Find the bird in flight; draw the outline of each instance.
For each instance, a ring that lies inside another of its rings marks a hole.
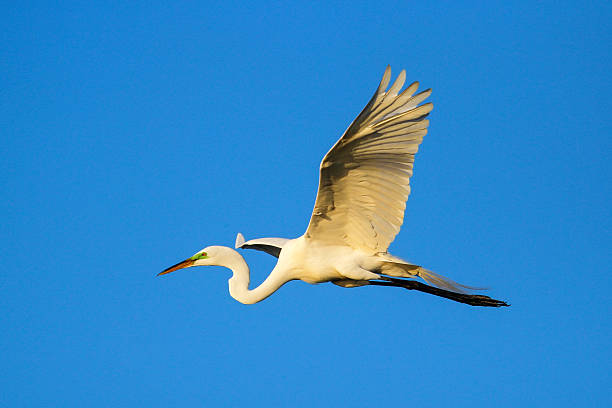
[[[424,292],[474,306],[509,306],[506,302],[470,293],[475,288],[460,284],[420,266],[410,263],[387,252],[388,247],[398,233],[402,224],[412,176],[414,159],[429,125],[427,117],[433,108],[432,103],[422,103],[431,93],[431,89],[415,94],[419,83],[413,83],[404,89],[405,71],[401,72],[390,87],[391,69],[387,67],[378,88],[369,102],[323,159],[320,166],[319,188],[310,222],[304,235],[296,239],[274,238],[262,238],[245,241],[241,233],[237,235],[235,248],[261,250],[278,258],[277,264],[265,280],[257,288],[249,289],[250,271],[245,259],[234,249],[223,246],[209,246],[158,274],[162,275],[187,267],[211,265],[227,267],[234,272],[228,283],[230,295],[240,303],[251,304],[264,300],[288,281],[300,280],[313,284],[328,282],[347,288],[366,286],[394,286]],[[422,278],[427,284],[414,280]]]

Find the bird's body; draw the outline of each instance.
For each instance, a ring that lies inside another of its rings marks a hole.
[[[344,283],[352,283],[352,286],[360,286],[359,283],[382,278],[378,274],[371,272],[366,268],[378,269],[382,263],[373,256],[369,256],[356,250],[343,246],[328,246],[315,241],[313,242],[303,237],[288,241],[282,250],[276,266],[261,285],[256,290],[258,296],[254,296],[248,288],[250,276],[248,266],[241,255],[233,249],[221,246],[207,247],[205,251],[208,257],[216,262],[233,270],[235,275],[230,279],[229,289],[232,296],[242,303],[254,303],[264,299],[285,283],[292,280],[301,280],[310,284],[316,284],[326,282],[335,282],[345,287]]]
[[[263,238],[247,241],[238,233],[235,248],[249,248],[264,251],[278,258],[276,266],[262,284],[252,290],[248,288],[250,280],[249,268],[243,257],[233,249],[220,246],[206,247],[190,258],[167,269],[160,274],[191,266],[212,265],[226,266],[235,272],[229,282],[229,290],[232,297],[243,303],[250,304],[263,300],[288,281],[299,280],[312,284],[331,282],[344,287],[355,287],[369,285],[402,287],[430,293],[468,304],[483,306],[504,306],[508,304],[480,295],[464,294],[465,289],[475,289],[460,284],[389,254],[387,250],[403,223],[405,204],[409,194],[414,158],[429,124],[426,118],[434,106],[430,103],[418,105],[430,95],[430,89],[414,95],[419,83],[413,83],[400,93],[406,76],[403,70],[389,89],[390,71],[388,67],[376,92],[368,104],[323,159],[320,169],[319,190],[309,225],[304,235],[296,239]],[[436,287],[409,280],[419,277]]]
[[[315,240],[309,240],[303,236],[296,239],[288,241],[281,251],[276,268],[287,272],[292,279],[298,279],[311,284],[347,279],[363,280],[377,278],[377,276],[367,271],[361,273],[361,266],[367,259],[366,255],[357,250],[347,246],[331,245]]]

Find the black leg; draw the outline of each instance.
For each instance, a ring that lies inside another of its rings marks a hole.
[[[380,277],[386,281],[369,281],[369,285],[385,286],[402,287],[409,290],[415,290],[431,294],[474,306],[481,306],[494,307],[509,306],[509,304],[503,301],[494,299],[484,295],[474,295],[459,293],[442,289],[416,281],[385,277]]]

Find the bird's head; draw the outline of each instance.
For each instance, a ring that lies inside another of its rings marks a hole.
[[[181,269],[189,267],[196,266],[216,265],[215,261],[219,254],[219,248],[222,247],[210,246],[212,247],[207,247],[197,252],[192,256],[166,269],[158,274],[157,276],[163,275]]]

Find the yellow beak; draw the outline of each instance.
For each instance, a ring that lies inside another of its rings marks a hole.
[[[158,276],[170,273],[180,269],[193,266],[193,265],[195,261],[190,258],[189,258],[174,265],[168,268],[161,272],[156,276]]]

